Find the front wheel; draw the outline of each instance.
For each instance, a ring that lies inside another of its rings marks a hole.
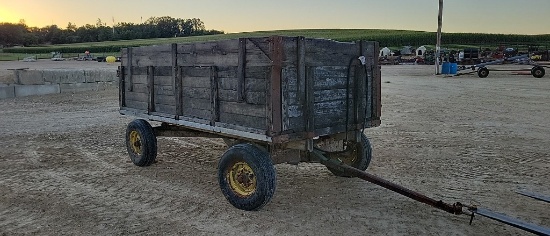
[[[480,78],[486,78],[489,74],[489,70],[487,68],[483,67],[482,67],[478,69],[477,73]]]
[[[248,211],[260,209],[270,201],[274,194],[276,187],[276,172],[268,153],[253,145],[248,143],[241,143],[230,147],[222,156],[218,165],[218,179],[221,190],[226,199],[235,207],[239,209]]]
[[[535,78],[542,78],[545,74],[545,69],[543,67],[539,66],[536,66],[532,68],[531,73]]]
[[[155,160],[157,155],[157,140],[152,127],[148,122],[142,119],[136,119],[128,124],[126,131],[126,142],[127,150],[129,154],[131,160],[135,165],[140,166],[148,166],[152,164]]]

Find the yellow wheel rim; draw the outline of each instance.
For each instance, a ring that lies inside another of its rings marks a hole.
[[[238,195],[242,197],[246,197],[250,196],[255,192],[256,188],[256,176],[251,167],[247,163],[243,162],[238,162],[233,164],[227,173],[227,179],[232,190]]]
[[[141,155],[142,152],[141,147],[142,146],[141,142],[141,138],[139,132],[135,131],[137,130],[132,130],[129,136],[130,146],[133,152],[139,155]]]

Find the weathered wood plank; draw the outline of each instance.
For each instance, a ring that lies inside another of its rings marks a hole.
[[[176,96],[170,95],[155,95],[155,104],[160,104],[174,106],[175,108],[176,104]]]
[[[170,43],[167,45],[156,45],[144,47],[136,47],[132,48],[132,65],[137,67],[156,66],[172,66],[171,47]]]
[[[209,88],[200,88],[188,87],[184,86],[183,88],[182,95],[184,99],[189,98],[197,98],[210,100],[211,93],[211,89]]]
[[[341,100],[346,100],[346,89],[333,89],[331,90],[318,90],[314,91],[314,102],[316,103],[332,101]],[[287,98],[289,105],[299,105],[300,103],[298,99],[299,93],[293,91],[289,91]],[[363,104],[366,96],[364,93],[357,95],[357,99],[363,100]],[[351,89],[349,92],[349,99],[355,99],[354,93]]]
[[[258,117],[265,119],[265,106],[263,105],[258,105],[250,104],[239,102],[226,102],[222,101],[219,105],[220,107],[220,111],[221,113],[225,113],[238,114],[251,116]]]
[[[217,53],[219,54],[238,53],[238,39],[231,39],[227,40],[223,40],[204,42],[188,43],[178,44],[178,53],[182,54],[199,53]]]
[[[147,93],[147,84],[143,83],[139,83],[141,84],[134,84],[133,91],[133,92],[142,93]],[[130,86],[130,84],[127,80],[125,83],[125,86]]]
[[[248,91],[247,93],[245,102],[248,104],[265,105],[267,100],[266,92],[265,91],[261,92],[254,92]],[[233,102],[238,102],[238,95],[236,90],[219,90],[219,95],[220,101]]]
[[[172,74],[173,67],[171,66],[155,66],[155,76],[171,76]],[[147,75],[149,66],[133,66],[132,71],[133,75]]]
[[[126,100],[131,100],[136,101],[143,102],[147,103],[149,98],[147,97],[149,97],[147,93],[129,92],[128,90],[126,93]],[[147,107],[147,105],[145,108],[146,111]]]
[[[356,59],[360,56],[359,52],[356,50],[355,43],[336,42],[336,41],[321,39],[305,39],[306,53],[305,59],[306,63],[306,66],[348,66],[351,60]],[[298,58],[296,53],[297,49],[297,42],[298,38],[285,38],[285,52],[284,65],[295,65]]]
[[[171,95],[175,96],[177,94],[173,87],[169,85],[155,85],[155,93],[159,95]]]
[[[197,118],[206,120],[210,121],[211,115],[211,110],[200,109],[196,109],[184,106],[183,109],[183,116]]]
[[[145,114],[147,111],[147,106],[148,106],[147,102],[131,100],[132,99],[126,99],[126,106],[127,108],[131,108],[139,110],[142,110]]]
[[[161,103],[155,103],[156,112],[167,114],[172,114],[168,117],[174,117],[174,115],[176,111],[176,106],[174,105],[168,105]]]
[[[251,78],[247,78],[245,84],[244,91],[242,92],[265,92],[267,88],[266,80],[264,79]],[[238,86],[239,80],[236,78],[220,78],[219,83],[220,89],[233,90],[238,90]]]
[[[314,103],[312,111],[315,117],[333,113],[337,113],[341,111],[346,109],[346,104],[345,100],[327,101],[329,102]],[[288,111],[289,111],[288,115],[290,118],[295,117],[300,117],[305,115],[307,111],[303,110],[301,105],[290,105]],[[352,112],[352,108],[354,105],[353,100],[349,99],[350,112]]]
[[[209,78],[210,76],[210,66],[184,66],[182,67],[183,71],[183,76],[186,77],[200,77]]]
[[[210,88],[210,77],[191,77],[185,76],[181,79],[183,80],[184,87],[199,88]]]
[[[183,66],[211,66],[215,65],[217,66],[224,67],[233,66],[238,67],[239,61],[239,57],[238,52],[234,53],[224,54],[214,51],[215,52],[195,53],[182,53],[178,54],[178,65]],[[251,50],[246,53],[247,66],[271,66],[271,61],[267,60],[265,54],[259,50],[257,51]]]
[[[186,97],[184,97],[184,102],[183,107],[195,109],[207,110],[210,112],[211,107],[210,106],[210,100],[208,99],[201,99]]]
[[[250,116],[238,114],[229,113],[225,113],[221,112],[220,115],[220,122],[224,123],[237,125],[247,127],[258,129],[264,129],[265,131],[266,125],[265,118],[259,117]]]

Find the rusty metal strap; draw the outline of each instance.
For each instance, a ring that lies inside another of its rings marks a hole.
[[[550,197],[535,193],[530,192],[523,190],[518,190],[517,193],[522,195],[536,199],[542,201],[549,203],[550,203]]]

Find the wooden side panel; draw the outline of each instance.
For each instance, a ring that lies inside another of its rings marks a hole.
[[[218,86],[220,122],[233,125],[237,125],[262,130],[267,129],[266,118],[266,104],[267,100],[266,95],[267,86],[266,82],[267,78],[270,74],[270,67],[251,67],[244,68],[244,78],[238,78],[239,74],[239,67],[220,68],[218,75]],[[242,89],[244,94],[244,101],[239,96],[239,89]],[[243,85],[239,86],[240,83],[244,83]]]
[[[122,50],[122,68],[124,96],[121,96],[121,106],[141,110],[145,113],[165,114],[176,119],[183,119],[210,125],[272,135],[298,133],[301,138],[356,129],[366,120],[368,127],[378,125],[380,114],[380,69],[377,63],[378,44],[373,42],[342,43],[329,40],[274,36],[261,38],[246,38],[208,42],[141,47],[136,47]],[[366,64],[362,65],[359,56],[364,56]],[[148,67],[153,67],[153,75],[148,74]]]
[[[196,118],[206,120],[210,120],[212,115],[211,96],[211,67],[182,67],[182,108],[184,117]]]

